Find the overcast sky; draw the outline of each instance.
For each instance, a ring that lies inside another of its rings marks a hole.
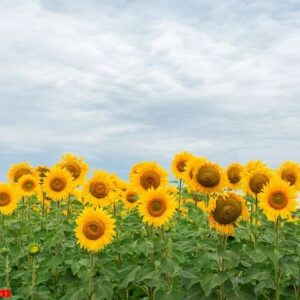
[[[0,131],[0,180],[4,180],[6,171],[10,164],[21,161],[30,161],[33,165],[44,164],[53,165],[66,151],[85,157],[92,167],[118,173],[121,177],[126,178],[131,165],[140,160],[155,160],[168,169],[173,154],[185,150],[208,158],[225,166],[234,160],[243,163],[250,159],[261,159],[267,161],[273,168],[286,159],[300,161],[300,4],[297,0],[238,0],[234,1],[198,0],[156,0],[105,1],[47,0],[34,1],[0,0],[0,100],[1,104]]]

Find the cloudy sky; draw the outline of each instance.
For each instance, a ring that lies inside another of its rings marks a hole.
[[[92,167],[117,173],[125,179],[131,165],[140,160],[156,160],[168,169],[174,153],[186,150],[198,155],[203,155],[225,166],[232,161],[245,162],[250,159],[264,159],[274,168],[285,159],[300,161],[300,4],[297,0],[231,0],[227,1],[207,0],[130,0],[90,1],[62,0],[0,0],[0,97],[1,107],[0,130],[0,180],[4,180],[6,171],[10,164],[21,161],[30,161],[33,165],[44,164],[52,165],[67,151],[85,157]]]

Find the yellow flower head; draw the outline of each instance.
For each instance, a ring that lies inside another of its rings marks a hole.
[[[244,199],[240,196],[231,191],[226,193],[220,194],[210,199],[209,204],[206,210],[208,213],[208,217],[211,228],[215,228],[219,233],[226,235],[234,235],[235,231],[235,227],[237,222],[240,217],[248,221],[249,215],[245,203]]]
[[[139,211],[142,218],[143,222],[156,227],[160,227],[166,224],[171,218],[175,212],[176,208],[176,203],[173,197],[168,193],[166,189],[161,187],[157,189],[151,189],[141,195],[141,199],[139,207]]]
[[[221,192],[227,183],[226,176],[224,170],[218,164],[207,161],[205,161],[195,166],[193,173],[193,178],[190,184],[192,189],[197,192],[208,194],[217,192]]]
[[[129,178],[130,178],[137,173],[137,170],[147,162],[139,162],[132,166],[129,174]]]
[[[151,188],[156,189],[159,187],[164,186],[167,184],[168,180],[167,178],[168,174],[164,169],[157,164],[153,162],[144,162],[144,163],[138,166],[135,172],[135,173],[132,174],[131,179],[131,184],[141,192],[144,192]]]
[[[48,172],[46,177],[45,177],[43,185],[43,189],[49,198],[59,201],[67,198],[72,191],[74,187],[73,179],[71,174],[65,169],[60,168],[58,167],[54,167]]]
[[[116,193],[116,200],[118,200],[122,198],[128,187],[128,182],[119,178],[116,174],[112,174],[110,175],[114,186],[114,189]]]
[[[193,174],[196,167],[208,161],[205,157],[191,157],[187,162],[185,168],[185,170],[183,174],[183,179],[186,185],[189,192],[191,193],[195,192],[192,187],[193,187],[192,183],[193,179]]]
[[[29,174],[36,175],[36,172],[33,167],[28,164],[29,163],[22,162],[20,163],[18,163],[11,166],[8,172],[8,178],[11,183],[17,183],[20,178],[25,175]]]
[[[99,208],[86,207],[76,220],[77,225],[75,229],[75,234],[77,239],[77,243],[81,246],[80,247],[88,251],[96,252],[101,250],[107,245],[111,243],[116,233],[115,228],[115,220],[103,210]]]
[[[172,162],[171,169],[174,176],[178,179],[183,179],[186,165],[187,163],[193,156],[191,153],[186,152],[183,152],[176,154]]]
[[[295,188],[288,183],[290,182],[283,180],[278,176],[274,176],[267,185],[263,188],[262,193],[259,194],[259,206],[263,211],[267,218],[271,221],[276,221],[277,218],[280,217],[284,219],[288,218],[290,214],[296,210],[297,202],[296,200],[297,196]]]
[[[13,186],[9,184],[0,183],[0,213],[6,215],[10,215],[14,212],[17,207],[18,201],[18,195],[15,190]]]
[[[40,190],[39,181],[39,177],[29,174],[28,174],[21,177],[18,182],[18,190],[20,195],[23,196],[28,196],[28,197],[32,196]]]
[[[227,167],[226,171],[228,182],[230,188],[236,190],[240,189],[241,185],[242,174],[243,170],[243,166],[238,163],[232,163]]]
[[[129,210],[131,210],[135,208],[138,205],[139,201],[139,197],[138,192],[135,187],[129,186],[125,192],[124,193],[122,198],[124,205],[125,208]]]
[[[262,168],[267,168],[267,167],[266,163],[264,163],[260,160],[251,160],[249,161],[248,161],[244,167],[244,171],[247,173],[249,173],[257,169]]]
[[[64,169],[68,170],[70,174],[71,174],[75,185],[79,185],[82,184],[87,174],[89,168],[87,163],[83,161],[83,159],[74,155],[67,153],[62,158],[62,159],[57,165]]]
[[[91,204],[96,207],[105,207],[111,205],[115,198],[115,190],[114,192],[115,187],[110,174],[104,171],[96,170],[94,172],[93,177],[84,184],[83,191],[83,196],[85,201]]]
[[[272,176],[272,172],[269,168],[265,167],[260,167],[256,169],[252,169],[252,171],[248,172],[246,170],[243,172],[242,181],[242,187],[244,192],[254,197],[258,195],[262,190],[265,185],[269,182]]]
[[[39,254],[41,250],[41,249],[40,245],[36,243],[33,243],[29,245],[28,250],[29,254],[33,256],[35,256]]]
[[[300,189],[300,167],[298,163],[297,162],[289,161],[285,161],[280,167],[277,173],[282,179],[288,181],[292,187],[293,185],[298,192]]]

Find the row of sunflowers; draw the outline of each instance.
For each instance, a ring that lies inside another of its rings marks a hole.
[[[88,178],[89,166],[83,159],[68,153],[51,168],[46,166],[33,167],[27,163],[14,164],[8,171],[8,183],[0,183],[1,249],[3,260],[3,278],[0,272],[0,288],[14,288],[17,292],[15,297],[37,299],[72,299],[142,299],[193,299],[192,295],[201,299],[231,299],[243,292],[244,285],[237,285],[235,290],[233,282],[229,280],[232,264],[227,258],[229,244],[242,246],[249,243],[248,250],[262,254],[269,242],[275,254],[280,252],[280,242],[286,226],[295,233],[299,230],[297,193],[300,189],[300,165],[296,162],[286,161],[275,171],[260,161],[250,161],[244,165],[232,163],[226,169],[205,158],[183,152],[175,155],[171,165],[171,170],[176,180],[170,181],[166,170],[154,162],[141,162],[131,168],[128,183],[116,175],[98,169]],[[37,281],[43,264],[41,253],[45,247],[56,258],[62,255],[64,239],[68,239],[69,247],[76,252],[75,241],[80,247],[80,252],[89,251],[89,259],[85,262],[86,276],[82,278],[71,269],[70,276],[87,283],[84,290],[75,285],[69,291],[67,284],[63,290],[59,282],[60,274],[59,267],[65,260],[54,266],[44,280]],[[195,262],[196,252],[190,257],[195,247],[191,245],[175,255],[176,237],[189,243],[189,234],[200,243],[197,249],[202,252],[201,242],[210,244],[205,253],[213,256],[213,245],[217,254],[217,271],[214,267],[209,271],[216,284],[205,282],[205,277],[186,271],[184,264]],[[300,298],[299,278],[293,272],[293,283],[281,289],[283,270],[279,256],[273,259],[272,281],[256,293],[254,297],[266,297],[270,299],[279,299],[290,293],[291,286],[294,299]],[[103,248],[111,243],[114,248],[114,260],[119,279],[107,278],[111,288],[98,287],[100,276],[97,269],[98,253],[112,250]],[[157,263],[168,262],[166,270],[159,270],[165,284],[136,283],[147,259],[153,268],[148,273],[158,270]],[[127,242],[128,234],[137,247],[144,245],[144,253],[139,253],[140,263],[133,251],[129,256],[120,250]],[[14,272],[19,275],[24,270],[30,272],[24,283],[25,288],[17,287]],[[28,265],[22,263],[24,256],[19,254],[27,239],[33,242],[29,244]],[[185,284],[177,282],[182,272],[196,283],[189,288]],[[299,249],[288,254],[296,258],[295,264],[299,263]],[[244,234],[247,242],[235,237],[237,229]],[[268,240],[263,231],[269,228],[274,237]],[[15,248],[20,257],[12,258],[10,248]],[[233,273],[244,271],[245,266],[237,265]],[[136,261],[133,267],[126,266],[126,259]],[[44,238],[48,232],[52,241],[48,246]],[[256,282],[252,280],[245,285],[251,292],[251,284],[255,286]],[[155,247],[159,250],[159,259],[155,260]],[[144,237],[152,243],[145,245]],[[197,292],[190,293],[192,286]],[[132,222],[132,228],[127,227]]]

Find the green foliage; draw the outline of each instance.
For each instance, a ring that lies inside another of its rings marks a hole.
[[[121,216],[121,206],[118,205],[116,213],[118,236],[111,245],[95,255],[93,273],[94,282],[93,299],[104,299],[108,300],[125,299],[135,300],[142,299],[172,300],[181,299],[218,299],[220,286],[224,286],[225,299],[274,299],[275,288],[274,277],[274,263],[279,263],[281,299],[300,299],[300,232],[299,223],[284,223],[280,229],[280,251],[274,251],[274,225],[260,215],[261,225],[257,228],[258,238],[254,244],[253,239],[253,226],[246,222],[241,223],[234,238],[228,238],[226,247],[223,247],[220,235],[208,228],[206,215],[190,202],[184,206],[188,211],[188,217],[176,215],[171,223],[164,229],[150,229],[142,223],[136,211],[126,216]],[[53,202],[51,208],[43,217],[39,205],[34,198],[29,202],[34,209],[29,210],[27,204],[21,203],[14,215],[5,218],[4,233],[5,238],[1,243],[0,248],[5,250],[0,253],[0,288],[6,288],[7,275],[9,275],[9,284],[13,294],[12,299],[54,299],[73,300],[88,299],[89,254],[78,247],[74,234],[75,224],[74,220],[83,207],[81,203],[73,200],[72,207],[72,215],[68,218],[62,213],[68,209],[65,202],[58,207]],[[38,242],[41,252],[34,256],[28,254],[28,245]],[[33,275],[36,271],[36,278],[33,285]],[[221,261],[224,268],[220,271]]]

